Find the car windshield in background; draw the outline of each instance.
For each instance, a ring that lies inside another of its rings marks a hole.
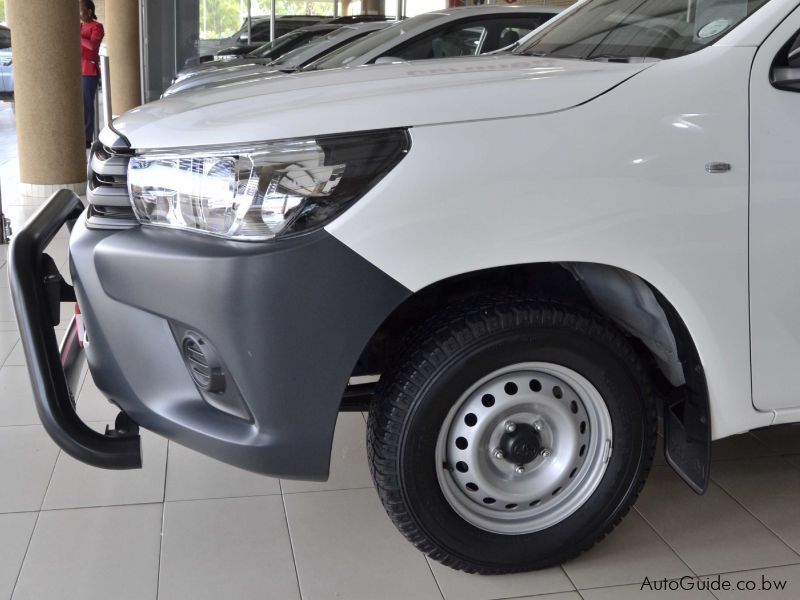
[[[344,46],[328,55],[324,58],[307,66],[308,70],[337,68],[342,67],[378,47],[393,40],[401,38],[421,25],[444,18],[444,15],[435,13],[425,13],[392,25],[385,29],[370,35],[360,40]]]
[[[280,47],[284,46],[305,35],[305,32],[291,32],[279,37],[272,41],[260,46],[248,54],[248,57],[255,58],[264,58],[270,56],[274,50],[280,49]]]
[[[636,59],[669,59],[692,53],[714,43],[769,0],[596,0],[587,2],[536,35],[515,51],[520,54],[591,60],[626,61]]]
[[[311,37],[303,44],[283,55],[271,63],[271,66],[279,68],[297,68],[309,58],[306,55],[312,45],[316,45],[321,43],[325,43],[337,37],[348,38],[351,34],[346,30],[342,31],[341,29],[330,33],[321,32],[319,35]]]
[[[0,49],[7,49],[11,48],[11,38],[10,29],[4,28],[0,28]]]

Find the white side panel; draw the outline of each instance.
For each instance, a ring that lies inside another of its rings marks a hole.
[[[795,378],[800,364],[800,237],[797,230],[800,225],[800,159],[797,149],[800,138],[800,93],[778,90],[771,85],[769,80],[771,64],[783,45],[796,35],[800,27],[800,10],[796,10],[775,32],[758,51],[752,71],[751,88],[751,212],[750,220],[751,250],[751,306],[753,393],[755,405],[760,408],[786,408],[800,406],[800,392]]]
[[[754,49],[712,47],[687,57],[661,62],[588,104],[555,114],[416,128],[411,130],[413,145],[408,157],[367,196],[326,229],[413,291],[458,273],[503,265],[549,261],[587,261],[625,268],[653,284],[671,301],[685,321],[697,345],[710,385],[713,436],[720,437],[771,423],[773,414],[755,412],[751,398],[747,284],[748,82]],[[705,167],[709,162],[729,162],[733,169],[725,174],[707,174]]]

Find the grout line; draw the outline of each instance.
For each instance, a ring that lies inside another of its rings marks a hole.
[[[164,480],[161,505],[162,509],[161,522],[161,528],[159,540],[159,547],[157,571],[156,590],[156,600],[158,600],[160,593],[160,583],[161,565],[163,549],[163,544],[165,528],[166,491],[169,462],[170,443],[168,439],[167,441]],[[84,383],[88,373],[84,378]]]
[[[35,534],[41,512],[37,511],[36,516],[32,530],[21,562],[17,574],[15,578],[11,596],[12,600],[16,591],[22,571],[24,568],[27,557],[32,541],[33,536]]]
[[[163,544],[165,529],[165,511],[166,503],[162,501],[161,529],[159,539],[159,548],[157,569],[156,592],[156,600],[158,600],[160,593],[160,584],[161,566],[163,550]]]
[[[280,494],[284,512],[284,516],[288,538],[290,543],[290,548],[296,579],[299,598],[302,600],[303,596],[302,589],[300,583],[299,573],[297,567],[296,557],[294,549],[294,544],[290,527],[288,521],[288,513],[286,507],[285,497],[283,494],[281,481],[278,479]]]
[[[429,557],[423,553],[423,559],[428,567],[437,588],[441,596],[442,600],[445,600],[445,596],[443,592],[442,588],[433,570]]]
[[[22,571],[24,567],[33,537],[35,534],[46,496],[52,482],[52,480],[61,451],[59,451],[56,456],[44,494],[43,494],[39,509],[36,513],[36,518],[21,562],[20,567],[17,573],[12,590],[12,599],[17,588]]]
[[[697,576],[697,574],[688,563],[660,532],[646,517],[638,508],[635,504],[633,509],[651,529],[657,536],[673,553],[677,557],[679,561],[683,563],[692,575]]]
[[[564,564],[559,564],[559,568],[568,580],[572,586],[573,587],[573,591],[577,591],[577,586],[564,567]]]
[[[160,505],[163,503],[159,501],[150,501],[146,502],[139,502],[123,504],[108,504],[100,505],[80,506],[42,509],[39,511],[24,510],[20,511],[12,511],[0,513],[0,515],[25,514],[35,512],[42,513],[40,512],[51,513],[67,511],[90,510],[105,508],[116,508],[130,506],[128,507],[141,506]]]

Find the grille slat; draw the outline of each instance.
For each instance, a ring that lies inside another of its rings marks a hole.
[[[137,224],[131,208],[127,185],[127,167],[133,152],[130,148],[124,147],[116,140],[112,147],[99,142],[94,144],[89,163],[87,196],[90,206],[88,225],[97,228],[116,228],[133,226]]]

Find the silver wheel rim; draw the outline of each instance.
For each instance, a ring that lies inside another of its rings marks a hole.
[[[512,535],[531,533],[551,527],[569,517],[589,499],[603,478],[612,450],[612,424],[606,405],[600,393],[585,377],[564,366],[541,362],[531,362],[511,365],[487,375],[470,387],[453,406],[442,425],[436,444],[437,477],[444,496],[457,514],[473,525],[489,532]],[[498,449],[519,447],[508,444],[516,430],[531,435],[531,428],[536,431],[537,443],[523,445],[523,452],[531,452],[541,447],[534,458],[523,464],[512,459],[521,455],[510,452],[498,457]]]

